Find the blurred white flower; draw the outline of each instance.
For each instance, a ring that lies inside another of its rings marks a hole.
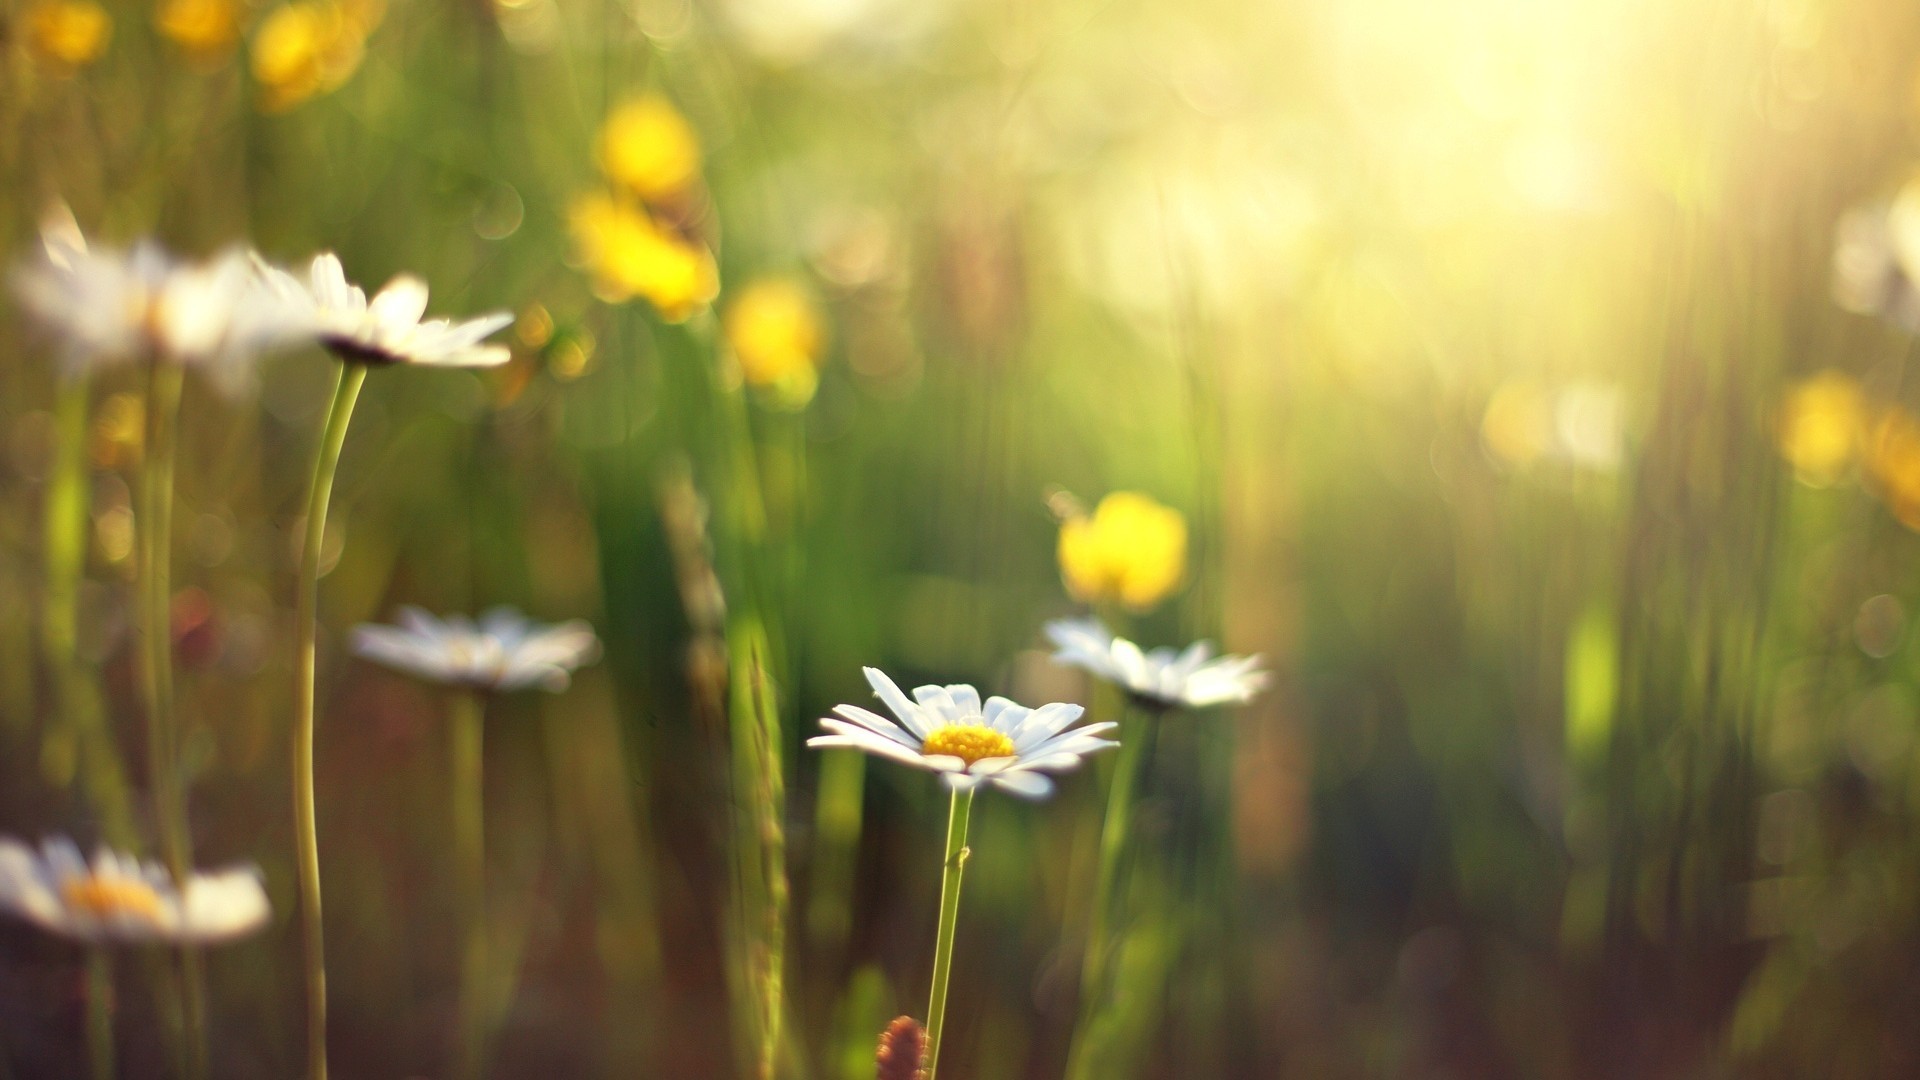
[[[581,619],[550,625],[536,624],[512,608],[498,607],[484,614],[477,625],[465,616],[455,615],[443,620],[412,606],[401,608],[398,626],[363,624],[353,631],[351,646],[357,655],[402,672],[442,684],[492,691],[537,687],[556,692],[568,688],[571,672],[599,658],[600,644],[591,627]]]
[[[246,387],[254,360],[263,352],[294,342],[305,335],[306,324],[297,311],[263,281],[250,254],[235,247],[200,263],[179,261],[150,240],[126,250],[92,248],[70,221],[55,220],[44,226],[38,255],[15,269],[12,284],[25,312],[59,342],[64,368],[73,375],[93,367],[158,357],[205,370],[230,394]]]
[[[276,293],[298,309],[310,333],[340,360],[374,365],[403,364],[449,367],[492,367],[508,361],[511,352],[506,346],[482,343],[485,338],[513,322],[511,313],[497,312],[458,322],[447,319],[422,320],[429,299],[426,283],[411,275],[396,276],[369,301],[363,289],[346,281],[340,260],[330,252],[313,258],[305,282],[280,268],[260,264]]]
[[[877,59],[909,56],[950,13],[948,0],[725,0],[720,6],[728,23],[748,49],[766,61],[783,66],[818,60],[829,54]]]
[[[1039,798],[1051,793],[1053,782],[1041,772],[1073,769],[1086,754],[1120,745],[1096,736],[1117,726],[1112,721],[1068,729],[1085,712],[1079,705],[1052,703],[1033,710],[996,695],[982,703],[976,688],[964,684],[917,687],[911,701],[885,673],[871,667],[863,669],[876,694],[899,720],[898,724],[858,706],[840,704],[834,711],[843,719],[823,718],[819,724],[832,734],[810,738],[809,747],[856,749],[941,774],[949,789],[966,791],[988,782],[1023,797]]]
[[[1891,203],[1853,210],[1844,216],[1837,226],[1833,262],[1832,292],[1838,305],[1855,313],[1881,316],[1909,333],[1920,333],[1920,293],[1914,288],[1916,261],[1920,261],[1920,187],[1911,182]]]
[[[1182,652],[1163,647],[1144,652],[1134,642],[1114,636],[1098,620],[1055,620],[1046,624],[1045,631],[1056,647],[1054,661],[1083,669],[1122,688],[1139,701],[1156,708],[1180,707],[1199,708],[1222,704],[1242,704],[1252,699],[1268,683],[1268,673],[1258,669],[1259,657],[1225,656],[1213,658],[1210,642],[1195,642]]]
[[[17,840],[0,839],[0,909],[57,934],[89,943],[124,942],[216,943],[260,930],[270,917],[270,907],[257,871],[249,866],[193,875],[179,889],[163,867],[101,847],[90,865],[70,839],[59,838],[46,840],[38,852]]]
[[[1522,379],[1506,382],[1491,395],[1482,417],[1481,434],[1486,449],[1501,463],[1519,468],[1553,462],[1601,472],[1616,471],[1626,450],[1625,399],[1620,387],[1606,382],[1579,381],[1553,386]]]

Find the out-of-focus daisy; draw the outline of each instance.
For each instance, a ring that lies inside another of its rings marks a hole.
[[[1151,608],[1176,590],[1184,579],[1188,527],[1182,514],[1140,493],[1121,491],[1105,496],[1090,516],[1076,512],[1061,523],[1057,555],[1067,590],[1077,599],[1091,603],[1117,602],[1137,611]]]
[[[1920,270],[1920,180],[1910,181],[1890,203],[1856,209],[1843,216],[1836,230],[1832,285],[1835,301],[1851,312],[1881,316],[1910,333],[1920,333],[1920,292],[1915,289],[1916,272]]]
[[[25,311],[57,340],[68,371],[153,356],[204,369],[230,391],[244,385],[252,360],[261,352],[302,337],[306,325],[300,315],[264,284],[249,254],[233,248],[203,263],[181,262],[150,241],[126,250],[91,248],[77,230],[51,226],[42,234],[39,255],[15,270],[12,283]]]
[[[580,197],[571,209],[570,226],[586,270],[592,275],[595,294],[609,303],[620,303],[637,296],[650,302],[667,321],[680,322],[708,306],[719,293],[719,278],[713,258],[705,248],[658,225],[644,209],[621,202],[603,194]]]
[[[1156,710],[1176,707],[1201,708],[1223,704],[1241,704],[1250,700],[1267,684],[1268,674],[1260,669],[1258,656],[1213,656],[1211,643],[1200,641],[1181,651],[1161,647],[1145,652],[1132,641],[1114,635],[1095,619],[1049,621],[1044,629],[1056,647],[1054,661],[1081,668],[1120,687],[1137,701]]]
[[[297,0],[272,9],[253,36],[253,77],[260,85],[260,107],[269,112],[282,112],[310,98],[340,89],[359,67],[368,38],[387,11],[380,0]]]
[[[556,692],[567,688],[572,672],[598,658],[601,646],[590,625],[579,619],[549,626],[532,622],[513,608],[499,607],[484,614],[478,622],[457,614],[443,620],[412,606],[401,608],[397,626],[364,624],[353,630],[352,649],[357,655],[411,675],[453,686],[489,691],[504,691],[535,687]]]
[[[245,867],[192,875],[179,887],[162,867],[101,847],[90,864],[69,839],[45,840],[39,852],[13,839],[0,839],[0,909],[55,933],[89,943],[120,942],[215,943],[257,931],[266,924],[271,910],[256,869]]]
[[[76,69],[91,64],[105,52],[112,35],[112,21],[105,8],[88,0],[43,0],[27,9],[23,20],[26,40],[35,55],[56,65]]]
[[[662,96],[648,95],[619,106],[606,119],[599,138],[598,157],[605,176],[652,203],[670,200],[691,188],[698,178],[701,164],[701,150],[697,134],[678,110]]]
[[[997,696],[982,702],[976,689],[966,684],[918,686],[910,700],[884,672],[868,667],[863,671],[876,694],[898,720],[898,724],[861,707],[843,704],[834,709],[839,718],[823,718],[819,724],[831,734],[810,738],[809,747],[856,749],[940,774],[948,787],[957,792],[970,791],[987,782],[1028,799],[1050,794],[1054,783],[1042,773],[1073,769],[1087,754],[1120,745],[1097,736],[1118,726],[1110,721],[1070,728],[1085,712],[1080,705],[1051,703],[1034,710]]]
[[[371,365],[404,364],[447,367],[492,367],[510,359],[509,348],[482,341],[514,321],[510,312],[497,312],[458,322],[447,319],[422,320],[428,302],[428,286],[412,274],[396,276],[370,300],[359,286],[348,283],[337,255],[324,253],[313,258],[305,282],[278,268],[262,266],[276,292],[297,310],[312,335],[341,361]]]
[[[1519,468],[1548,463],[1569,465],[1604,472],[1616,469],[1624,451],[1625,440],[1623,399],[1618,387],[1600,382],[1578,381],[1552,387],[1529,380],[1512,380],[1499,387],[1490,397],[1480,427],[1484,446],[1499,463]]]
[[[738,293],[727,308],[723,321],[724,332],[746,383],[764,392],[774,404],[797,410],[811,400],[818,386],[818,371],[825,335],[821,318],[808,290],[798,282],[788,278],[766,278],[751,283]]]

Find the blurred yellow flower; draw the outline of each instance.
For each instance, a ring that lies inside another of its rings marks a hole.
[[[234,46],[240,35],[242,11],[236,0],[162,0],[154,18],[158,32],[196,60],[203,63],[223,59]]]
[[[328,93],[344,84],[356,70],[363,55],[366,36],[377,26],[384,12],[378,0],[342,3],[331,0],[295,0],[274,10],[261,23],[252,41],[252,71],[261,88],[261,107],[269,112],[285,111],[315,95]]]
[[[1854,464],[1861,449],[1868,419],[1865,395],[1857,379],[1842,372],[1827,369],[1792,386],[1780,410],[1777,434],[1781,454],[1793,467],[1801,481],[1814,486],[1828,486],[1844,478]]]
[[[823,323],[809,291],[800,282],[786,278],[767,278],[749,284],[731,303],[724,317],[724,332],[747,383],[767,392],[777,404],[797,409],[809,402],[817,389],[818,371],[825,335]]]
[[[1529,382],[1513,381],[1502,385],[1489,400],[1482,421],[1482,437],[1487,448],[1504,463],[1521,467],[1530,464],[1548,453],[1553,437],[1553,420],[1551,403],[1541,388]]]
[[[1136,611],[1151,608],[1176,590],[1184,579],[1188,526],[1180,513],[1136,492],[1114,492],[1102,499],[1092,516],[1076,515],[1062,522],[1058,545],[1058,558],[1066,588],[1077,599],[1092,603],[1116,601]]]
[[[598,153],[601,167],[609,179],[624,186],[643,199],[656,202],[670,199],[690,188],[699,175],[702,151],[696,133],[675,107],[658,95],[648,95],[618,107],[606,120],[600,136]]]
[[[1867,444],[1867,467],[1877,490],[1897,520],[1910,529],[1920,531],[1920,420],[1904,409],[1897,406],[1887,409],[1875,424]]]
[[[659,227],[645,211],[601,194],[582,196],[573,206],[569,221],[583,261],[593,277],[596,295],[609,303],[619,303],[636,296],[647,299],[667,321],[680,322],[712,302],[719,290],[717,269],[709,251]]]
[[[87,0],[43,0],[27,10],[25,17],[26,40],[35,54],[45,60],[71,68],[83,67],[98,59],[105,51],[112,35],[112,20],[104,8]]]

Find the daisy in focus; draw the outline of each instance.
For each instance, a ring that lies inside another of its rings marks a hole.
[[[1045,625],[1046,634],[1056,647],[1054,661],[1087,671],[1120,687],[1141,704],[1157,710],[1179,707],[1200,708],[1223,704],[1244,704],[1267,685],[1268,673],[1260,669],[1258,656],[1214,656],[1210,642],[1198,641],[1179,653],[1169,647],[1144,651],[1132,641],[1114,635],[1096,619],[1054,620]]]
[[[164,868],[102,847],[90,864],[70,839],[45,840],[39,852],[13,839],[0,839],[0,911],[22,918],[50,932],[87,943],[219,943],[254,932],[265,926],[271,911],[257,870],[249,866],[193,875],[178,889]]]
[[[887,675],[871,667],[862,669],[876,694],[899,723],[855,705],[836,706],[838,718],[823,718],[819,724],[831,734],[810,738],[810,748],[852,748],[940,774],[954,792],[970,792],[986,782],[1023,797],[1040,798],[1052,792],[1053,781],[1042,773],[1072,770],[1088,754],[1120,745],[1097,736],[1118,726],[1110,722],[1071,727],[1085,712],[1078,704],[1050,703],[1033,710],[1001,697],[989,697],[983,704],[976,689],[966,684],[920,686],[909,699]]]
[[[462,321],[439,319],[423,320],[428,300],[428,286],[415,275],[398,275],[369,300],[363,289],[346,281],[340,259],[330,252],[313,258],[305,282],[283,270],[261,264],[276,296],[291,306],[314,339],[344,362],[380,366],[401,364],[442,367],[493,367],[511,358],[508,347],[482,341],[513,322],[511,313],[497,312]]]
[[[398,615],[399,626],[364,624],[354,630],[351,644],[355,655],[425,680],[482,691],[508,691],[534,687],[555,692],[566,690],[573,672],[599,658],[600,644],[590,625],[579,619],[552,625],[534,623],[513,608],[499,607],[485,613],[477,623],[459,614],[442,620],[417,607],[404,607]]]
[[[24,310],[60,347],[63,365],[69,373],[146,358],[160,358],[205,370],[229,393],[244,387],[259,354],[299,340],[307,327],[299,312],[263,282],[252,256],[238,248],[228,250],[203,263],[183,262],[149,241],[125,250],[92,248],[69,218],[44,226],[37,256],[16,269],[11,282]]]

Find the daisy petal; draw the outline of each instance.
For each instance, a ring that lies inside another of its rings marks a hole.
[[[1030,772],[1013,772],[994,776],[991,780],[997,787],[1024,798],[1033,799],[1044,798],[1052,792],[1054,785],[1052,780],[1041,774]]]

